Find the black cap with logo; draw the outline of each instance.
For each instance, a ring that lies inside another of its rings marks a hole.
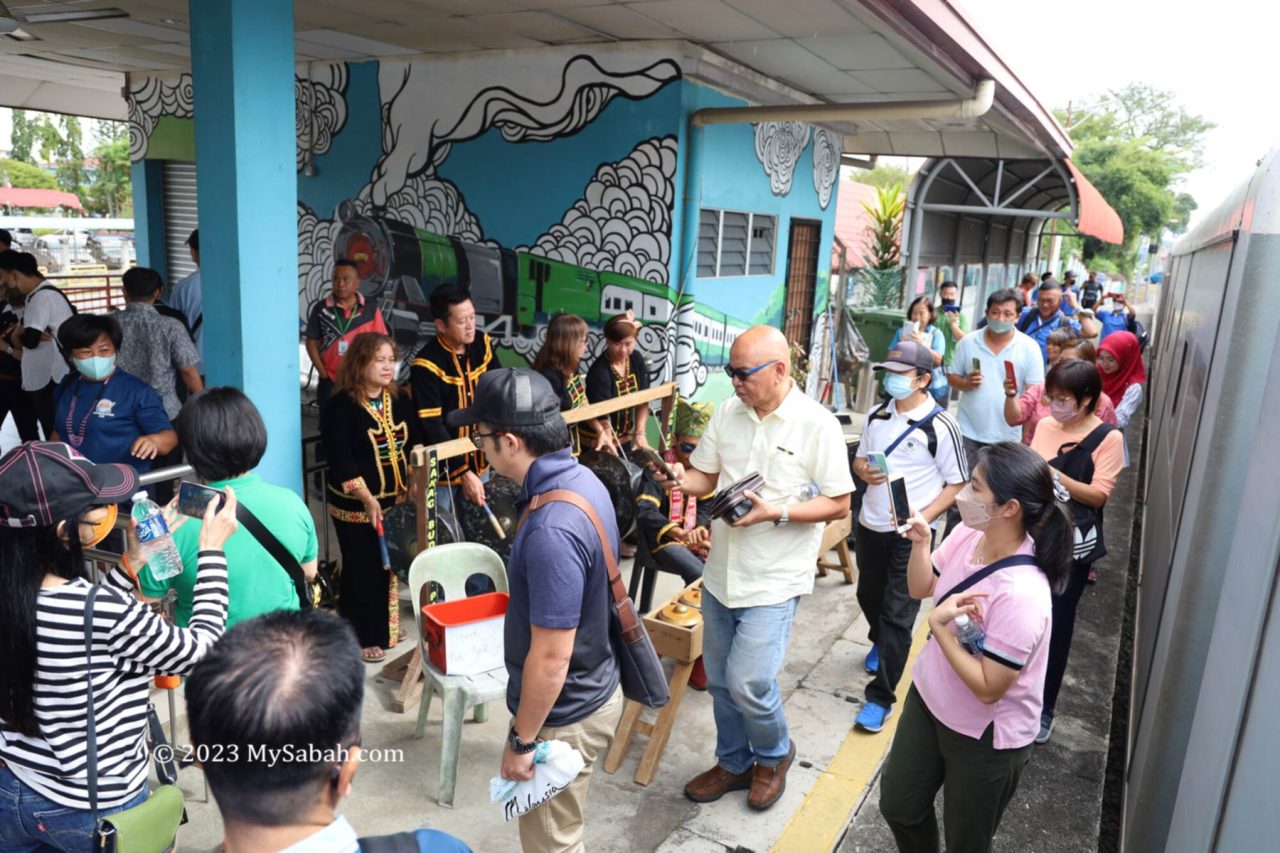
[[[26,442],[0,458],[0,524],[12,527],[52,526],[60,521],[76,517],[91,507],[118,503],[126,500],[138,490],[137,473],[131,466],[120,464],[95,464],[64,443]]]

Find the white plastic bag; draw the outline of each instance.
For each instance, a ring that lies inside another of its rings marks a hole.
[[[585,761],[578,750],[559,740],[540,742],[534,752],[533,778],[518,783],[495,776],[490,781],[491,802],[501,802],[506,822],[520,816],[548,801],[567,787],[585,767]]]

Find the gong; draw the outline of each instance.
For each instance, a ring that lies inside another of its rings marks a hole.
[[[407,583],[410,565],[419,552],[416,529],[417,516],[415,506],[407,501],[384,510],[383,527],[392,569],[400,580]],[[436,528],[436,544],[446,544],[454,541],[448,526],[437,521]]]
[[[625,537],[632,531],[635,521],[635,490],[633,486],[633,476],[638,473],[633,464],[611,453],[583,448],[578,461],[593,472],[604,484],[614,506],[617,524],[620,537]]]
[[[462,529],[467,541],[483,544],[495,551],[506,561],[509,557],[516,531],[518,516],[516,505],[520,490],[519,485],[509,478],[493,475],[485,485],[485,495],[487,503],[504,532],[504,538],[499,538],[485,509],[464,499],[460,500]]]

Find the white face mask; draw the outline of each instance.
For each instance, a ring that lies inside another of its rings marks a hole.
[[[984,504],[975,499],[973,486],[971,481],[956,497],[956,507],[964,524],[971,529],[984,530],[994,518],[988,513],[988,508],[992,504]]]

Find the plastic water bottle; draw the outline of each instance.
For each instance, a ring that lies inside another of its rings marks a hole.
[[[983,652],[985,641],[985,632],[977,623],[972,621],[967,614],[958,614],[954,620],[955,630],[958,641],[971,655],[979,655]]]
[[[180,574],[183,569],[181,558],[173,541],[161,508],[155,502],[151,501],[144,490],[133,495],[131,515],[136,523],[136,531],[144,553],[147,559],[148,569],[156,580],[166,580]]]
[[[815,483],[811,482],[795,490],[791,493],[791,497],[798,503],[810,500],[816,497],[820,494],[820,487]]]

